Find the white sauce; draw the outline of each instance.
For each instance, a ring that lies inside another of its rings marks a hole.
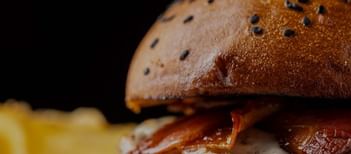
[[[252,128],[248,130],[247,130],[240,134],[239,135],[236,144],[234,148],[233,154],[287,154],[279,145],[273,135],[257,129]]]
[[[161,117],[163,118],[155,119],[150,119],[143,122],[136,127],[131,135],[132,136],[124,137],[122,138],[120,142],[120,150],[121,154],[127,154],[131,151],[136,148],[137,144],[141,141],[152,136],[152,134],[153,134],[162,127],[175,121],[177,119],[174,117]]]

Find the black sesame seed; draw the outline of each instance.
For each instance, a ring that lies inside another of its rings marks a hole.
[[[157,38],[155,39],[153,39],[155,40],[151,43],[150,48],[153,48],[151,49],[155,48],[159,41],[159,39]]]
[[[182,62],[183,61],[189,56],[190,52],[189,50],[186,50],[182,52],[179,58]]]
[[[192,15],[188,16],[183,22],[185,24],[192,21],[194,18]]]
[[[263,34],[263,29],[262,28],[258,26],[255,26],[251,28],[251,30],[254,34],[259,35]]]
[[[212,4],[214,1],[215,0],[208,0],[208,4]]]
[[[316,12],[318,13],[316,14],[322,14],[326,13],[326,9],[323,5],[319,5],[317,8]]]
[[[286,29],[283,31],[283,35],[286,37],[291,37],[295,35],[295,31],[291,29]]]
[[[351,3],[351,0],[344,0],[345,3]]]
[[[308,0],[298,0],[298,2],[303,3],[308,3],[310,1]]]
[[[250,22],[251,24],[255,24],[259,22],[260,18],[259,16],[255,14],[256,15],[251,16],[250,18]]]
[[[173,20],[176,16],[174,15],[170,15],[172,16],[164,17],[162,14],[159,18],[161,22],[168,22]]]
[[[149,74],[150,74],[150,68],[145,68],[143,73],[144,73],[145,76]]]
[[[302,23],[304,26],[308,26],[311,25],[312,22],[311,21],[307,16],[303,17],[302,22]]]
[[[286,7],[295,11],[301,12],[305,10],[302,8],[302,7],[295,3],[290,2],[289,0],[285,0],[285,5]]]
[[[284,4],[286,8],[287,7],[292,4],[291,3],[289,0],[284,0]]]
[[[189,0],[189,3],[191,3],[195,1],[196,0]]]
[[[285,7],[286,7],[292,3],[288,0],[284,0],[284,3]]]

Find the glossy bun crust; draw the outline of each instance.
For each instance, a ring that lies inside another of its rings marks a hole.
[[[159,18],[138,47],[131,64],[128,76],[126,95],[127,105],[131,108],[136,108],[155,105],[167,100],[206,96],[239,95],[271,95],[328,98],[351,98],[351,5],[349,0],[311,0],[305,4],[294,0],[286,1],[280,0],[184,0],[177,1]]]

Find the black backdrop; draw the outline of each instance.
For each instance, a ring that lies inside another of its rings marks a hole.
[[[139,120],[143,118],[157,116],[162,113],[147,110],[142,116],[136,116],[126,109],[124,105],[124,93],[125,83],[129,62],[137,45],[159,14],[163,12],[170,0],[128,0],[124,1],[116,0],[81,1],[73,0],[68,1],[58,0],[13,0],[5,1],[0,2],[0,101],[12,98],[27,101],[35,108],[52,108],[69,111],[81,106],[96,107],[103,111],[111,122],[123,122],[131,120]]]

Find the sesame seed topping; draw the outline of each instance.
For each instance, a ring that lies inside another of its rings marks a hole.
[[[295,3],[290,2],[289,0],[285,0],[285,7],[286,7],[295,11],[302,12],[304,9],[302,7]]]
[[[291,29],[286,29],[283,31],[283,35],[286,37],[291,37],[295,35],[295,31]]]
[[[316,14],[322,14],[326,13],[326,9],[323,5],[319,5],[317,8],[316,12],[318,13]]]
[[[312,22],[311,21],[306,15],[304,18],[303,16],[302,23],[303,25],[307,27],[307,26],[311,25]]]
[[[182,52],[179,58],[182,62],[183,61],[189,56],[190,52],[189,50],[186,50]]]
[[[259,35],[263,34],[263,29],[262,28],[258,26],[255,26],[251,28],[251,30],[255,35]]]
[[[155,48],[159,41],[159,39],[157,38],[155,39],[153,39],[155,40],[151,43],[150,48],[153,48],[151,49]]]
[[[310,1],[308,0],[298,0],[298,2],[303,3],[308,3]]]
[[[183,22],[185,24],[190,22],[195,18],[191,15],[187,17]]]
[[[259,22],[260,18],[258,15],[254,14],[254,15],[250,17],[250,22],[251,24],[255,24]]]
[[[145,76],[149,74],[150,74],[150,68],[146,67],[148,68],[145,68],[143,73]]]
[[[208,4],[212,4],[214,1],[215,0],[208,0]]]

